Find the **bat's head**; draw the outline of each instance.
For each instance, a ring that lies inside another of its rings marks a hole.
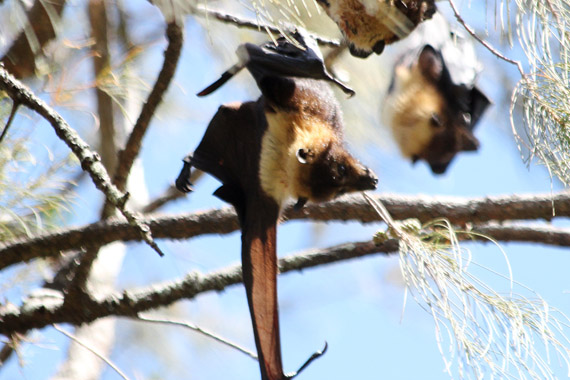
[[[308,200],[316,202],[329,200],[344,193],[375,189],[378,180],[370,170],[359,163],[344,147],[342,111],[329,86],[324,81],[296,78],[267,78],[260,87],[262,91],[267,126],[267,130],[263,137],[260,160],[260,180],[262,189],[280,204],[287,198],[292,197],[300,200],[299,205]]]
[[[295,197],[302,198],[317,202],[330,200],[342,194],[358,191],[372,190],[376,189],[378,179],[370,169],[360,164],[353,156],[349,154],[343,146],[335,142],[298,148],[295,154],[297,168],[296,175],[297,180]]]
[[[441,53],[429,45],[425,45],[416,60],[410,67],[399,66],[395,68],[393,81],[384,104],[383,117],[390,127],[403,155],[410,158],[414,163],[420,160],[426,161],[434,174],[443,174],[456,154],[463,151],[474,151],[478,149],[479,143],[472,130],[491,101],[475,87],[470,88],[463,84],[457,85],[452,82]]]

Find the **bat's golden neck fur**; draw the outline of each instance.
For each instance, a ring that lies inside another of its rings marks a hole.
[[[298,160],[296,154],[299,149],[309,149],[316,155],[324,150],[330,144],[338,140],[337,135],[331,126],[315,118],[308,117],[301,113],[275,112],[277,113],[266,113],[268,128],[262,141],[260,164],[260,180],[262,189],[281,205],[288,197],[312,199],[309,183],[309,173]]]
[[[443,107],[444,100],[435,86],[424,77],[417,66],[410,67],[398,66],[395,71],[395,78],[394,87],[386,99],[383,106],[383,117],[385,121],[391,128],[395,139],[399,146],[402,153],[406,158],[421,154],[427,147],[433,138],[435,131],[430,122],[432,115],[439,113]]]

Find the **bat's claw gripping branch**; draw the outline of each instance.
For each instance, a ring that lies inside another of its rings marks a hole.
[[[318,351],[317,351],[310,356],[305,362],[297,371],[284,375],[283,380],[289,380],[294,378],[298,375],[315,360],[319,358],[326,352],[328,347],[328,344],[325,340],[325,344],[322,350]]]

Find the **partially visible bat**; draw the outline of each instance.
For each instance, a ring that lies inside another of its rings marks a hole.
[[[404,38],[412,32],[416,26],[425,20],[430,19],[436,10],[435,0],[316,0],[323,7],[330,18],[336,23],[348,42],[350,52],[354,56],[366,59],[371,53],[381,54],[385,46]]]
[[[291,76],[326,80],[335,84],[349,96],[354,96],[354,91],[331,75],[326,68],[322,55],[315,40],[311,38],[304,29],[299,28],[288,38],[282,37],[276,40],[277,44],[271,41],[258,45],[247,43],[240,45],[237,50],[238,62],[223,73],[219,79],[197,94],[199,96],[206,96],[215,91],[246,66],[257,81],[264,77],[264,74]],[[296,40],[298,47],[294,44],[292,39]]]
[[[187,157],[183,168],[176,182],[178,188],[184,191],[190,190],[189,176],[191,166],[204,171],[221,180],[222,186],[213,194],[236,207],[242,231],[242,258],[243,278],[246,289],[262,377],[263,380],[281,380],[295,376],[283,374],[280,343],[277,294],[276,227],[283,204],[289,197],[297,200],[296,207],[302,207],[306,201],[325,201],[347,192],[376,189],[377,177],[348,153],[343,144],[342,130],[343,124],[340,107],[328,85],[321,80],[288,76],[289,67],[285,65],[276,69],[266,66],[261,69],[256,58],[252,66],[245,64],[256,80],[262,95],[257,101],[222,105],[211,121],[202,140],[192,156]],[[322,353],[315,353],[299,371]],[[304,63],[300,60],[299,67]]]
[[[475,55],[472,44],[451,33],[444,18],[437,14],[433,19],[425,23],[406,41],[410,46],[397,62],[394,68],[392,81],[383,102],[382,117],[384,121],[390,128],[403,155],[415,162],[425,159],[434,174],[441,174],[445,172],[453,158],[460,152],[478,150],[479,142],[472,131],[490,103],[486,95],[475,85],[476,77],[481,70],[481,66]],[[426,40],[434,42],[434,46],[425,43]]]

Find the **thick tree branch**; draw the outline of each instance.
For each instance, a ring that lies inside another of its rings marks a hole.
[[[102,317],[117,316],[136,317],[137,313],[158,307],[167,306],[181,299],[191,299],[201,293],[211,291],[221,291],[227,287],[241,282],[241,267],[237,265],[206,275],[194,272],[180,279],[139,289],[125,291],[121,294],[115,294],[102,300],[87,298],[81,299],[80,305],[74,305],[63,301],[24,307],[20,309],[10,308],[0,309],[0,334],[10,335],[16,332],[23,332],[33,328],[41,328],[54,323],[69,323],[77,325],[91,322]],[[378,245],[371,241],[344,244],[324,249],[317,249],[280,259],[279,266],[281,273],[310,268],[317,266],[378,253],[392,253],[398,251],[398,240],[392,239]],[[570,230],[544,226],[499,225],[494,223],[474,227],[469,234],[458,234],[459,238],[465,240],[477,240],[483,242],[490,242],[490,238],[495,240],[546,243],[561,246],[570,246]]]
[[[24,239],[11,243],[0,243],[0,269],[19,262],[28,261],[36,257],[49,257],[58,255],[60,252],[79,248],[96,247],[116,241],[141,241],[137,230],[129,224],[115,219],[110,220],[97,222],[83,227],[66,229],[33,238]],[[159,235],[157,237],[181,239],[208,233],[216,233],[220,234],[233,232],[239,228],[238,221],[232,209],[228,207],[220,210],[213,210],[208,212],[193,214],[189,216],[164,217],[148,218],[142,221]]]
[[[137,317],[137,313],[158,307],[167,306],[182,299],[191,299],[201,293],[211,291],[221,291],[231,285],[242,282],[241,266],[237,265],[206,275],[195,272],[191,273],[180,279],[136,290],[131,290],[118,293],[101,300],[85,299],[80,306],[72,309],[62,302],[25,307],[16,310],[12,307],[0,309],[0,334],[9,335],[15,332],[24,332],[34,328],[42,328],[53,323],[70,323],[76,325],[88,323],[103,317],[112,316]],[[345,244],[326,249],[309,251],[305,253],[282,258],[279,262],[281,273],[309,268],[325,264],[364,256],[376,253],[388,253],[397,251],[398,243],[394,240],[390,240],[379,246],[370,241],[365,242]]]
[[[8,71],[18,78],[25,78],[35,74],[36,64],[36,57],[43,47],[56,36],[56,30],[55,23],[58,23],[65,5],[65,0],[53,0],[49,1],[37,0],[27,14],[28,23],[0,61]]]
[[[457,225],[484,223],[494,221],[552,219],[554,210],[558,217],[570,217],[570,194],[555,194],[519,195],[474,198],[380,195],[374,196],[384,204],[394,219],[416,218],[423,222],[443,217]],[[0,269],[21,262],[36,258],[56,256],[61,252],[82,247],[96,246],[120,240],[127,241],[140,240],[140,236],[135,228],[128,223],[116,220],[96,222],[87,226],[65,229],[29,239],[0,244]],[[177,239],[185,239],[204,234],[226,234],[237,230],[239,225],[233,209],[228,207],[220,209],[185,215],[153,217],[142,221],[148,226],[156,238]],[[307,219],[321,221],[346,221],[355,220],[363,223],[380,222],[380,217],[359,194],[321,204],[309,204],[303,210],[296,212],[290,207],[284,211],[284,220],[294,220]],[[543,234],[545,244],[557,244]]]
[[[136,229],[143,240],[161,254],[160,250],[154,241],[148,227],[140,222],[140,217],[136,214],[126,208],[125,205],[128,195],[120,191],[112,184],[109,176],[103,165],[101,164],[99,155],[93,151],[57,112],[50,107],[42,100],[37,97],[25,86],[17,80],[3,68],[0,66],[0,89],[6,91],[13,101],[18,102],[33,110],[39,114],[51,124],[59,138],[64,141],[79,160],[84,171],[88,172],[96,187],[105,194],[106,199],[118,208],[132,226]]]

